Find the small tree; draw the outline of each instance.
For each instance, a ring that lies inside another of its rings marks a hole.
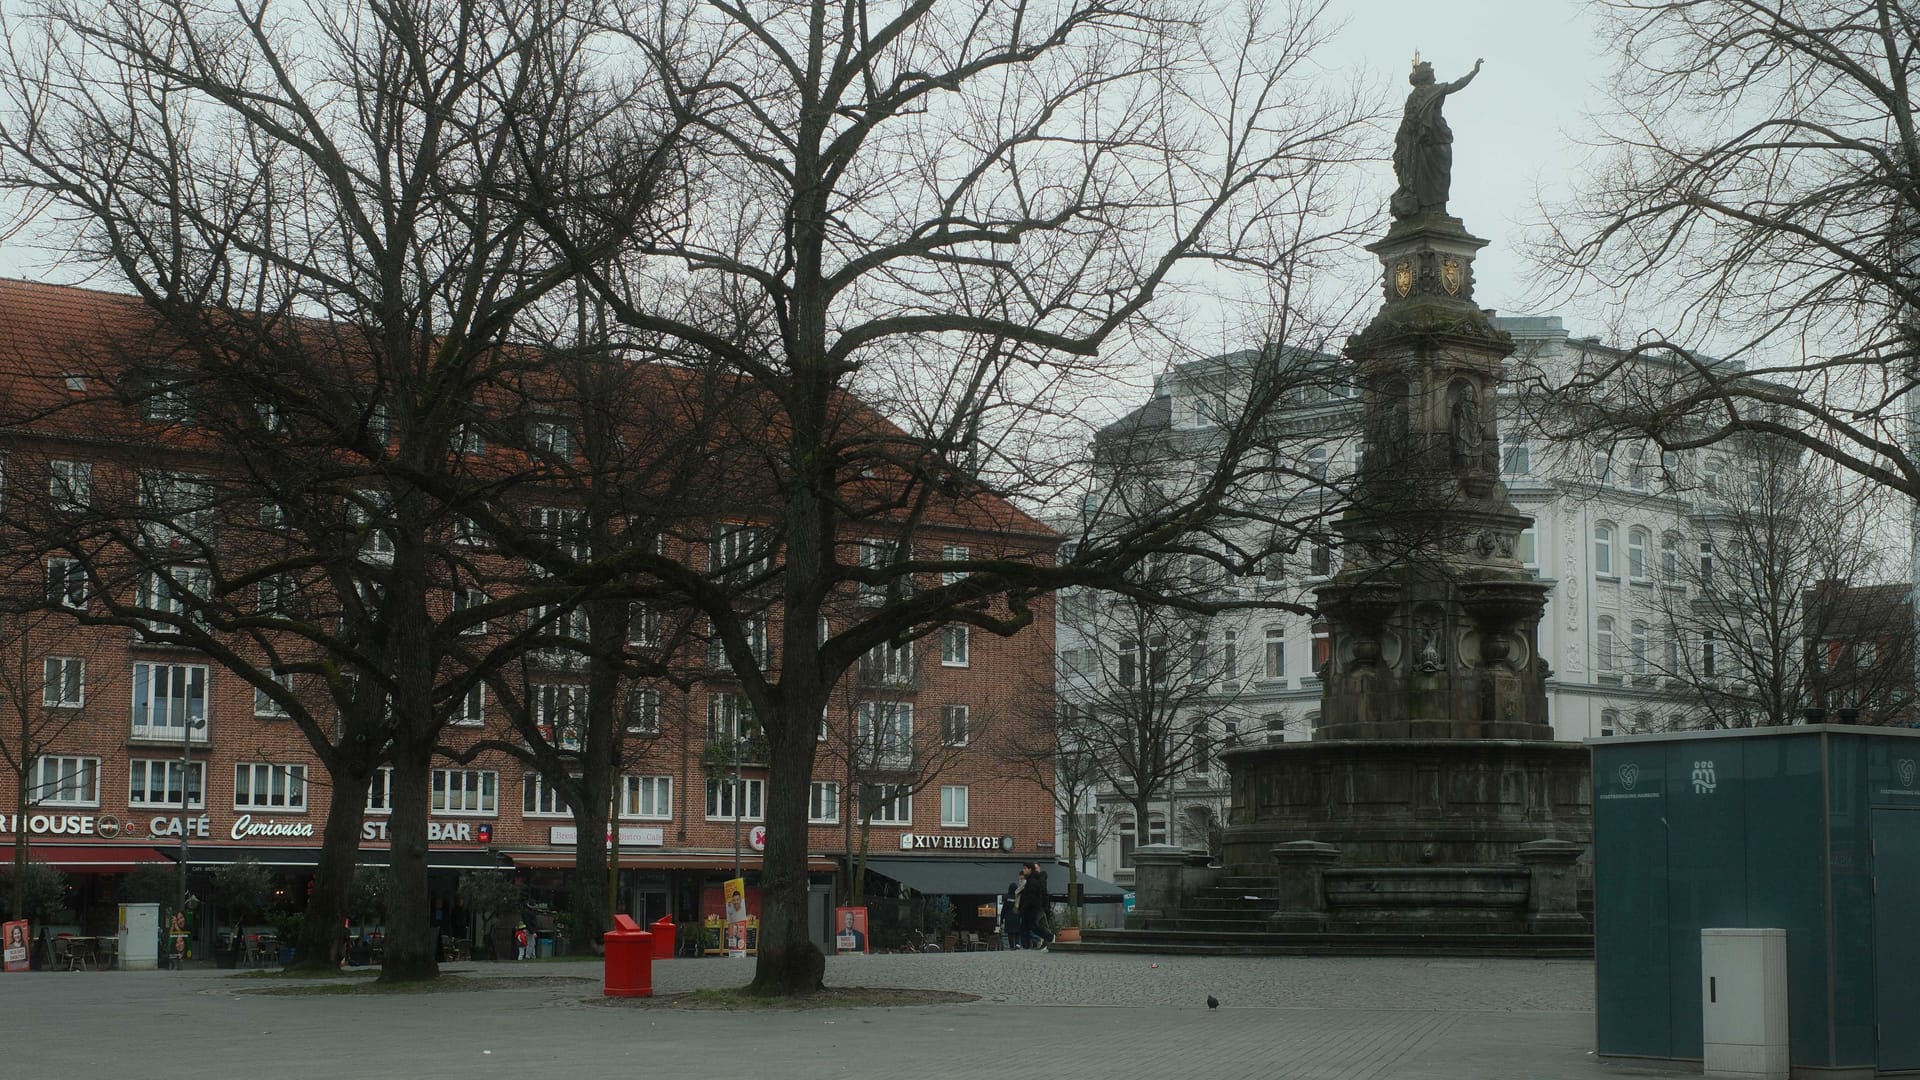
[[[24,868],[10,867],[7,872],[5,884],[11,895],[17,896],[16,917],[26,917],[38,926],[60,920],[67,912],[66,894],[69,886],[67,876],[43,862],[30,862]]]
[[[271,876],[265,867],[249,856],[216,868],[212,877],[213,885],[220,909],[232,927],[231,940],[237,945],[243,936],[243,927],[248,915],[259,911],[265,899],[271,892],[273,885]]]

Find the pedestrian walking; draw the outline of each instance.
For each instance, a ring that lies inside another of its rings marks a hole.
[[[1023,930],[1030,942],[1037,941],[1042,951],[1048,951],[1055,936],[1049,924],[1049,902],[1046,876],[1037,863],[1027,863],[1023,871],[1024,877],[1016,904],[1023,926]]]
[[[1025,947],[1025,938],[1022,919],[1017,906],[1019,891],[1024,879],[1025,871],[1023,866],[1020,876],[1009,883],[1000,903],[1000,913],[1001,929],[1005,947],[1009,949],[1021,949]]]

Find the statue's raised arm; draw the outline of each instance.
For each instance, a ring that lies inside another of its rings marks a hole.
[[[1389,207],[1396,220],[1426,215],[1445,215],[1450,186],[1452,133],[1441,112],[1445,97],[1466,87],[1480,71],[1483,61],[1477,59],[1470,73],[1451,83],[1437,84],[1431,63],[1416,60],[1409,78],[1414,87],[1407,100],[1402,122],[1397,133],[1393,161],[1397,185]]]

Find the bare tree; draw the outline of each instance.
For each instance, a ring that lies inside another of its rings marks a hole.
[[[1582,171],[1584,191],[1549,214],[1550,238],[1536,253],[1561,286],[1603,288],[1610,302],[1650,322],[1636,350],[1579,374],[1565,394],[1596,408],[1586,415],[1594,431],[1643,432],[1669,451],[1704,446],[1745,432],[1775,435],[1911,498],[1920,496],[1920,469],[1910,428],[1920,356],[1920,140],[1912,94],[1920,13],[1908,0],[1867,0],[1847,5],[1781,0],[1606,0],[1611,46],[1620,59],[1611,115],[1602,116],[1598,167]],[[1630,377],[1638,353],[1674,358],[1670,379]]]
[[[1719,477],[1699,497],[1689,532],[1627,538],[1627,576],[1646,585],[1634,591],[1629,624],[1599,630],[1595,669],[1625,676],[1658,692],[1638,724],[1677,729],[1773,726],[1796,723],[1816,701],[1821,676],[1809,644],[1837,639],[1846,612],[1833,602],[1819,602],[1822,593],[1874,582],[1885,565],[1884,532],[1871,493],[1842,484],[1837,469],[1781,443],[1761,441],[1744,446],[1745,475]],[[1896,662],[1863,674],[1857,689],[1870,704],[1884,706],[1897,687],[1911,684],[1906,670]],[[1896,642],[1885,642],[1883,660],[1895,660]]]
[[[136,596],[103,614],[206,651],[291,713],[331,775],[334,790],[303,958],[324,964],[347,892],[369,777],[383,761],[393,764],[393,887],[384,978],[403,981],[436,973],[426,871],[429,774],[444,729],[485,667],[449,665],[466,651],[460,630],[511,606],[444,615],[437,606],[460,559],[444,557],[465,520],[477,521],[509,553],[570,565],[562,546],[481,497],[502,483],[470,449],[490,390],[527,357],[502,346],[525,311],[567,278],[562,259],[537,241],[524,198],[546,168],[579,176],[605,164],[578,152],[583,133],[609,126],[620,103],[594,68],[582,9],[550,0],[482,4],[445,0],[215,9],[182,0],[49,1],[8,19],[0,184],[49,211],[59,238],[83,267],[126,282],[153,314],[139,353],[103,383],[156,424],[187,433],[173,453],[179,467],[221,468],[220,483],[176,482],[118,502],[136,529],[101,533],[125,554],[97,572],[151,578],[144,594],[117,579],[101,595]],[[231,544],[172,528],[185,516],[270,536],[236,561]],[[296,605],[256,610],[252,595],[289,578]],[[283,680],[290,673],[326,687],[325,702],[302,702]],[[642,157],[660,142],[627,128]],[[628,171],[627,199],[648,197]]]
[[[97,771],[42,769],[42,762],[83,715],[84,659],[61,655],[75,628],[62,614],[41,609],[84,600],[83,581],[61,577],[48,581],[50,594],[29,595],[0,614],[0,759],[15,790],[12,868],[7,908],[14,918],[25,918],[32,842],[30,811],[40,798],[59,793],[62,787],[72,786],[74,795],[83,797],[88,787],[97,792],[101,779]],[[36,583],[43,580],[31,565],[10,580]],[[183,768],[179,787],[188,789]]]
[[[604,260],[591,220],[552,222],[555,235],[624,326],[677,341],[765,396],[767,425],[757,434],[748,514],[770,530],[771,563],[760,585],[778,596],[783,619],[777,673],[756,664],[729,596],[706,596],[697,606],[723,640],[769,745],[771,778],[757,992],[812,992],[825,966],[805,924],[806,806],[819,718],[840,678],[868,651],[954,622],[1004,636],[1036,620],[1035,598],[1064,583],[1110,581],[1170,535],[1220,519],[1271,396],[1250,395],[1213,468],[1154,517],[1081,548],[1068,565],[1052,566],[1050,539],[1006,502],[1056,491],[1074,475],[1072,421],[1086,400],[1123,375],[1137,345],[1173,349],[1178,299],[1192,288],[1237,298],[1248,280],[1286,312],[1269,337],[1299,343],[1324,332],[1309,315],[1309,274],[1367,223],[1348,218],[1347,170],[1374,136],[1367,104],[1325,80],[1311,59],[1324,33],[1317,2],[1202,10],[1147,2],[1067,4],[1053,9],[919,2],[885,12],[815,0],[773,9],[680,3],[632,8],[627,35],[714,152],[694,157],[674,211],[629,232]],[[941,520],[1003,535],[955,559],[919,543]],[[821,640],[815,628],[851,592],[875,599]],[[891,423],[852,405],[854,394]]]
[[[1227,731],[1247,726],[1239,703],[1244,686],[1237,659],[1224,655],[1208,617],[1132,598],[1080,590],[1063,596],[1062,629],[1079,647],[1063,649],[1058,675],[1060,756],[1070,768],[1089,771],[1123,797],[1132,808],[1136,843],[1148,844],[1153,807],[1170,796],[1175,781],[1209,765],[1213,748]],[[1144,570],[1169,574],[1170,559],[1156,557]],[[1165,581],[1148,587],[1176,595],[1189,587]]]

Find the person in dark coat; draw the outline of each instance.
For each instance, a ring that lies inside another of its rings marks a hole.
[[[1021,949],[1025,947],[1025,937],[1022,920],[1017,905],[1017,900],[1025,871],[1023,866],[1021,876],[1010,882],[1000,902],[1000,916],[1002,931],[1008,948]]]
[[[1049,903],[1046,876],[1036,863],[1027,863],[1024,871],[1025,879],[1020,889],[1016,905],[1021,917],[1025,934],[1032,940],[1039,940],[1042,951],[1047,951],[1055,936],[1048,923]]]

